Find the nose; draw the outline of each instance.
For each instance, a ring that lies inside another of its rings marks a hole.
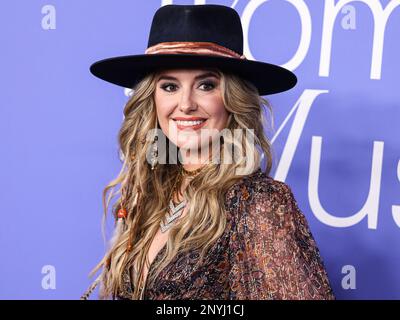
[[[197,109],[197,105],[194,100],[195,100],[191,88],[186,88],[181,90],[182,94],[180,98],[179,106],[179,110],[184,113],[189,113]]]

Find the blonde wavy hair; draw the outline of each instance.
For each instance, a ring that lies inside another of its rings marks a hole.
[[[200,249],[199,264],[213,243],[222,235],[226,226],[226,220],[224,204],[225,194],[230,187],[244,175],[236,175],[236,168],[244,168],[244,158],[236,162],[225,164],[223,160],[225,155],[221,146],[221,163],[209,165],[190,181],[183,194],[185,198],[190,204],[186,215],[177,221],[170,230],[165,251],[161,259],[155,262],[145,281],[142,276],[145,263],[149,269],[147,254],[152,241],[160,226],[160,221],[165,215],[168,206],[170,194],[166,194],[164,190],[171,190],[179,169],[177,164],[159,164],[156,170],[152,170],[146,158],[146,153],[151,144],[146,138],[146,134],[157,126],[157,117],[154,96],[158,74],[156,70],[142,79],[133,89],[133,93],[124,107],[124,119],[118,136],[122,167],[119,175],[104,188],[102,197],[104,210],[103,219],[103,233],[110,202],[116,195],[120,195],[112,207],[112,212],[115,220],[123,199],[128,214],[124,225],[119,228],[115,227],[114,234],[108,245],[105,255],[90,273],[91,277],[103,266],[99,295],[100,299],[115,299],[123,288],[123,273],[126,268],[133,267],[133,290],[132,299],[141,299],[144,282],[153,283],[161,271],[178,253],[194,249]],[[272,150],[270,142],[265,135],[264,128],[273,128],[272,108],[270,102],[258,94],[256,87],[246,80],[234,74],[214,69],[220,76],[220,83],[223,102],[226,109],[230,114],[227,129],[253,129],[256,148],[248,148],[249,139],[224,138],[223,144],[230,143],[245,157],[253,156],[255,165],[247,169],[246,174],[250,174],[261,167],[261,157],[263,152],[265,161],[265,173],[269,173],[272,166]],[[263,106],[267,107],[271,114],[271,121],[267,124]],[[253,155],[246,155],[246,150],[256,150]],[[126,250],[130,241],[131,250]],[[115,192],[117,185],[119,189]]]

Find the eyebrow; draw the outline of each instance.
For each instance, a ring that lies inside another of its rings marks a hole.
[[[203,79],[209,77],[214,77],[218,79],[219,77],[213,72],[207,72],[202,74],[201,74],[195,77],[195,80],[198,80]],[[177,78],[170,76],[166,75],[162,75],[158,80],[158,81],[163,80],[178,80]]]

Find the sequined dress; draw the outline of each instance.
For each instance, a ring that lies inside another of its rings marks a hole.
[[[286,184],[274,179],[259,169],[253,173],[242,178],[229,189],[225,197],[225,208],[227,216],[227,224],[223,234],[210,249],[204,262],[196,266],[199,253],[195,250],[179,254],[164,268],[156,279],[154,285],[146,286],[143,299],[170,300],[192,299],[207,300],[211,299],[222,300],[319,299],[331,300],[335,299],[319,250],[311,232],[305,217],[299,208],[290,187]],[[130,299],[133,290],[128,269],[123,272],[123,288],[116,299]],[[158,252],[149,270],[150,274],[155,261],[161,258],[166,246]]]

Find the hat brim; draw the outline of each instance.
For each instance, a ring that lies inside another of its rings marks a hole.
[[[214,67],[226,71],[234,73],[253,83],[257,88],[260,95],[264,95],[277,93],[289,90],[295,86],[297,82],[297,78],[295,74],[284,68],[276,65],[258,61],[217,56],[190,54],[159,54],[155,55],[145,54],[133,55],[114,57],[101,60],[94,63],[90,66],[90,72],[95,76],[106,81],[123,87],[132,89],[145,75],[158,69]]]

